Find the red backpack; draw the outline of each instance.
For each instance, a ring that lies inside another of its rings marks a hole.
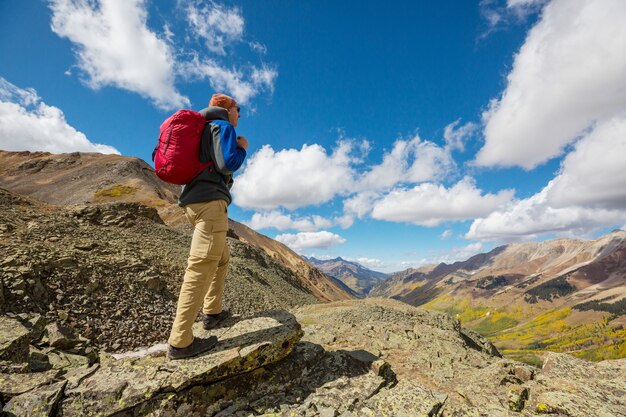
[[[165,182],[181,185],[189,183],[206,168],[214,163],[211,161],[203,165],[199,159],[200,143],[205,125],[207,121],[200,113],[190,110],[179,110],[163,122],[160,127],[160,132],[158,143],[153,152],[152,158],[157,176]]]

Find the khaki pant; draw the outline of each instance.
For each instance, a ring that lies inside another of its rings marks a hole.
[[[223,200],[189,204],[184,208],[187,219],[195,226],[186,270],[178,301],[176,315],[168,342],[172,346],[180,348],[189,346],[193,340],[192,326],[201,307],[205,314],[216,314],[222,311],[222,298],[230,253],[226,240],[226,235],[228,228],[227,202]]]

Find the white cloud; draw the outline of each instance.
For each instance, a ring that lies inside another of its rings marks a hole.
[[[447,229],[440,235],[440,239],[444,240],[452,236],[453,232],[451,231],[453,230]]]
[[[381,164],[376,165],[363,175],[356,188],[368,192],[387,189],[399,183],[415,183],[442,178],[451,171],[455,165],[449,151],[429,141],[422,141],[417,134],[415,137],[409,140],[397,140],[394,144],[392,150],[384,155]]]
[[[560,173],[552,182],[547,191],[547,199],[552,207],[558,208],[577,206],[597,207],[611,209],[626,209],[626,116],[617,117],[597,125],[590,133],[577,143],[574,150],[568,154],[562,163]]]
[[[495,27],[503,21],[504,17],[504,13],[501,7],[499,8],[493,4],[495,2],[492,0],[481,0],[480,4],[480,8],[481,14],[487,21],[489,27],[491,28]]]
[[[454,162],[448,151],[431,142],[424,141],[417,144],[413,155],[414,159],[408,171],[407,176],[403,182],[415,183],[432,180],[441,179],[452,170],[454,166]]]
[[[399,140],[394,143],[392,150],[384,155],[381,163],[372,167],[370,171],[364,174],[361,178],[359,185],[359,189],[373,191],[388,188],[393,186],[403,178],[408,168],[407,156],[410,143],[409,141]]]
[[[441,263],[452,264],[459,261],[464,261],[477,254],[485,252],[484,244],[480,242],[474,242],[461,247],[455,247],[441,251],[439,253],[418,259],[412,260],[404,260],[384,268],[386,271],[393,271],[404,270],[408,268],[419,268],[428,265],[437,265]]]
[[[235,68],[226,68],[222,66],[214,60],[207,58],[201,60],[196,54],[191,60],[179,64],[178,69],[178,73],[186,79],[195,80],[202,80],[206,79],[214,90],[224,92],[230,94],[241,104],[246,104],[250,102],[251,98],[257,95],[263,90],[273,91],[275,78],[277,77],[277,71],[267,66],[261,68],[253,67],[248,72]]]
[[[324,203],[339,194],[346,194],[353,189],[354,171],[351,165],[352,145],[348,142],[340,142],[336,149],[329,155],[321,145],[303,145],[300,150],[287,149],[276,152],[267,144],[250,157],[241,175],[238,176],[232,191],[236,204],[243,208],[273,209],[281,206],[291,210],[301,207]]]
[[[370,214],[375,201],[380,199],[383,196],[379,193],[366,191],[366,192],[357,193],[357,194],[343,201],[344,212],[346,213],[346,216],[355,216],[358,218],[362,218]]]
[[[113,86],[135,92],[150,99],[159,107],[165,109],[179,108],[189,105],[189,100],[178,92],[174,85],[175,77],[175,58],[167,39],[161,39],[147,27],[147,13],[145,1],[141,0],[102,0],[98,3],[85,0],[51,0],[49,4],[52,11],[51,29],[58,35],[69,39],[76,47],[77,65],[86,77],[84,81],[90,88],[98,89],[104,86]]]
[[[465,141],[477,130],[478,126],[474,123],[470,122],[460,125],[460,119],[458,119],[444,128],[444,138],[446,143],[446,147],[451,150],[465,151]]]
[[[251,41],[253,42],[249,42],[249,47],[254,51],[262,55],[266,54],[267,52],[267,47],[264,45],[256,41]]]
[[[274,84],[275,80],[279,73],[274,69],[264,64],[261,68],[255,67],[252,68],[251,77],[252,83],[257,89],[257,91],[262,89],[266,89],[272,93],[274,89]]]
[[[0,76],[0,148],[10,151],[45,151],[53,153],[76,152],[95,152],[111,154],[120,154],[120,152],[111,146],[93,143],[83,134],[68,124],[62,112],[59,108],[45,104],[33,89],[22,89],[12,84]]]
[[[520,23],[526,21],[529,16],[541,9],[544,4],[549,0],[508,0],[505,5],[499,0],[481,0],[479,4],[481,15],[486,19],[488,26],[488,31],[481,36],[484,37],[497,29],[508,26],[512,23]]]
[[[622,116],[597,124],[587,135],[577,142],[574,148],[563,161],[558,175],[542,190],[530,198],[513,202],[504,209],[499,210],[484,218],[475,220],[466,236],[472,239],[507,241],[535,239],[545,234],[554,234],[565,237],[585,237],[602,228],[621,224],[626,218],[626,173],[624,169],[624,157],[626,153],[626,117]]]
[[[337,217],[334,219],[335,223],[343,229],[347,229],[351,227],[353,225],[354,221],[354,217],[350,214],[344,214],[344,215]]]
[[[197,4],[192,4],[187,7],[187,18],[193,33],[204,41],[208,49],[212,52],[222,55],[226,54],[224,47],[233,42],[241,40],[244,32],[244,19],[242,15],[241,10],[235,7],[229,8],[211,1],[209,3],[201,7]]]
[[[512,8],[519,7],[523,7],[538,6],[543,4],[547,2],[547,0],[508,0],[507,3],[507,7]]]
[[[385,264],[382,260],[375,258],[360,257],[356,259],[356,262],[368,268],[381,268],[385,266]]]
[[[273,228],[282,231],[292,229],[299,231],[308,232],[331,227],[334,223],[330,220],[318,215],[298,218],[294,218],[289,214],[284,214],[279,211],[274,210],[268,212],[254,213],[251,219],[244,223],[255,230]]]
[[[442,263],[451,264],[458,261],[464,261],[477,254],[483,252],[483,244],[480,242],[475,242],[459,248],[454,248],[446,253],[442,255],[432,259],[425,263],[431,264],[436,263]]]
[[[496,194],[482,194],[481,190],[476,187],[473,179],[466,177],[447,190],[444,186],[431,183],[423,183],[411,189],[395,189],[381,199],[374,202],[371,215],[374,219],[401,222],[406,222],[431,227],[436,226],[446,221],[456,221],[485,216],[510,200],[514,195],[514,190],[503,190]]]
[[[626,44],[626,2],[619,0],[553,0],[543,10],[540,21],[533,27],[515,59],[513,69],[507,78],[507,87],[500,99],[492,101],[483,116],[485,127],[485,144],[478,154],[475,163],[482,166],[520,166],[530,169],[551,158],[560,155],[565,147],[574,141],[596,122],[603,122],[620,114],[626,106]],[[517,2],[520,6],[538,2]]]
[[[554,234],[565,237],[584,237],[601,228],[619,224],[626,219],[626,210],[613,210],[579,207],[575,206],[560,208],[554,208],[549,205],[547,196],[550,184],[540,192],[529,198],[513,202],[504,209],[492,213],[484,218],[474,220],[465,238],[472,239],[507,242],[508,241],[531,240],[547,234]]]
[[[318,260],[327,260],[334,259],[337,257],[332,255],[326,254],[318,254],[314,252],[307,257],[312,258],[314,258]]]
[[[346,242],[346,239],[336,234],[326,231],[320,231],[318,232],[302,232],[295,234],[282,234],[275,237],[276,240],[286,245],[296,252],[301,253],[305,250],[314,248],[321,249],[326,249],[330,247],[340,245]]]

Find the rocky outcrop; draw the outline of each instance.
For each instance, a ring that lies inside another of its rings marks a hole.
[[[362,350],[373,356],[370,360],[384,360],[396,376],[398,382],[384,387],[364,403],[356,403],[347,409],[336,407],[330,415],[353,416],[419,416],[466,417],[533,416],[545,414],[574,417],[603,416],[626,416],[625,396],[626,386],[626,359],[596,363],[580,360],[566,354],[550,353],[545,357],[542,369],[501,357],[493,345],[479,335],[460,326],[458,321],[444,314],[385,299],[368,299],[361,301],[350,301],[300,307],[294,314],[303,325],[304,341],[318,344],[328,351],[340,352]]]
[[[28,348],[30,341],[30,332],[26,327],[17,320],[4,316],[0,316],[0,361],[12,363],[17,363],[25,361],[28,356]]]
[[[534,381],[528,385],[531,395],[528,406],[538,414],[559,414],[569,416],[626,416],[626,359],[604,361],[597,363],[593,363],[575,358],[571,355],[554,353],[547,353],[541,370]]]

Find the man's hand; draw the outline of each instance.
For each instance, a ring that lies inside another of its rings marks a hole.
[[[237,139],[237,145],[245,150],[247,150],[248,146],[248,140],[243,136],[238,136]]]

